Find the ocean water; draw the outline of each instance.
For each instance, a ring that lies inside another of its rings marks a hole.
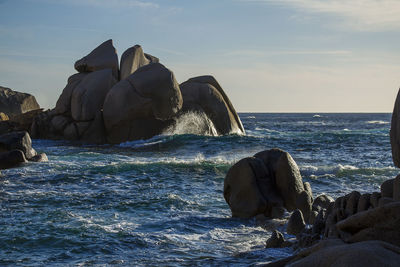
[[[259,226],[255,219],[244,220],[231,217],[230,209],[223,199],[223,187],[224,177],[229,168],[240,159],[260,151],[276,147],[289,151],[299,166],[303,179],[311,183],[314,196],[323,193],[336,197],[355,190],[362,192],[376,191],[384,180],[395,177],[399,172],[392,163],[389,136],[391,114],[257,114],[244,113],[239,114],[247,132],[245,136],[233,135],[216,137],[182,134],[186,121],[179,126],[180,132],[172,132],[143,141],[130,142],[119,145],[89,146],[62,141],[32,140],[35,150],[48,154],[49,163],[28,163],[20,168],[3,170],[0,180],[0,266],[95,266],[102,265],[137,266],[190,266],[229,265],[246,266],[269,262],[293,254],[293,249],[264,249],[265,243],[272,231]]]

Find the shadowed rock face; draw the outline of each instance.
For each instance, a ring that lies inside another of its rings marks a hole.
[[[26,160],[39,162],[40,161],[47,161],[47,156],[43,153],[38,155],[36,151],[32,148],[32,144],[31,139],[28,133],[24,131],[18,132],[13,132],[0,135],[0,169],[5,169],[15,167],[27,161]]]
[[[244,129],[239,117],[229,99],[214,77],[210,76],[200,76],[198,77],[192,78],[180,85],[183,99],[183,105],[182,112],[201,112],[206,114],[208,118],[212,121],[219,135],[221,135],[233,133],[244,134]]]
[[[26,93],[22,93],[14,91],[9,88],[1,87],[0,85],[0,112],[5,113],[8,117],[21,114],[33,110],[40,109],[39,105],[36,101],[35,97],[31,95]]]
[[[148,138],[161,133],[164,128],[170,123],[165,121],[173,118],[182,106],[182,99],[179,87],[172,72],[159,63],[154,63],[143,67],[139,69],[124,80],[121,81],[112,88],[105,99],[103,111],[105,126],[109,143],[115,143],[144,138]]]
[[[233,216],[238,217],[247,218],[252,217],[258,214],[263,214],[268,217],[272,216],[273,209],[283,207],[290,211],[297,209],[301,210],[303,214],[310,214],[312,202],[312,197],[309,192],[305,190],[299,170],[296,164],[288,152],[277,149],[272,149],[257,153],[254,157],[244,158],[230,168],[225,178],[224,185],[224,197],[231,209]],[[311,199],[310,201],[301,201],[305,194],[306,200]]]
[[[395,103],[393,111],[392,116],[391,122],[390,137],[392,152],[392,156],[395,167],[396,166],[400,168],[400,90],[399,90]]]

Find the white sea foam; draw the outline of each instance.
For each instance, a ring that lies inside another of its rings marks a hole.
[[[389,122],[380,120],[370,120],[372,121],[368,121],[365,123],[370,124],[389,124]]]

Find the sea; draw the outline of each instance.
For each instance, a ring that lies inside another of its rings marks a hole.
[[[180,127],[150,139],[123,143],[118,145],[84,145],[67,141],[33,140],[33,147],[39,152],[45,152],[50,160],[44,163],[27,163],[20,167],[1,171],[0,184],[0,266],[236,266],[258,265],[287,257],[294,253],[293,248],[265,249],[265,243],[271,234],[271,229],[267,229],[255,219],[232,218],[230,209],[223,197],[224,177],[231,166],[241,159],[270,148],[280,148],[289,152],[299,166],[303,180],[311,184],[314,197],[324,193],[335,198],[355,190],[362,192],[379,191],[380,183],[399,174],[392,161],[389,136],[391,113],[372,114],[362,113],[329,114],[321,113],[239,113],[246,131],[246,135],[206,136],[195,135],[190,129],[196,127],[194,117],[178,123]]]

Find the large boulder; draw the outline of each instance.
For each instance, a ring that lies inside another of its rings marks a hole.
[[[240,119],[232,104],[220,85],[213,76],[201,76],[199,77],[192,78],[180,85],[183,99],[183,106],[182,111],[183,113],[192,111],[204,113],[213,123],[219,135],[234,133],[239,134],[244,134],[244,129]]]
[[[380,240],[391,243],[400,247],[400,202],[393,202],[380,207],[357,213],[337,223],[336,227],[344,238],[346,242],[357,242],[369,240]]]
[[[392,151],[392,158],[395,166],[400,167],[400,89],[399,89],[395,103],[392,115],[391,124],[390,135],[390,139]]]
[[[92,72],[104,69],[111,69],[113,74],[117,80],[119,76],[118,63],[118,58],[116,50],[111,39],[104,42],[92,51],[86,56],[75,62],[75,69],[79,72]]]
[[[370,267],[393,266],[398,266],[400,259],[400,248],[388,243],[380,241],[368,241],[351,244],[345,244],[339,240],[334,239],[330,240],[328,239],[319,243],[308,249],[299,252],[298,254],[288,258],[274,263],[268,264],[265,266],[285,266],[302,267],[317,266],[332,267],[336,266],[361,267],[370,266]]]
[[[271,217],[274,207],[283,207],[290,211],[294,210],[298,208],[304,213],[309,214],[311,210],[311,197],[304,187],[298,167],[289,153],[278,149],[272,149],[257,153],[252,157],[246,158],[239,161],[229,169],[224,182],[224,198],[230,207],[232,212],[232,216],[238,217],[247,218],[260,214]]]
[[[155,57],[148,54],[144,53],[142,47],[139,45],[135,45],[124,52],[121,57],[120,68],[120,80],[124,80],[138,69],[143,66],[147,65],[151,63],[159,63],[159,59]]]
[[[160,63],[155,63],[141,67],[132,74],[112,87],[106,97],[103,107],[103,115],[107,136],[108,143],[117,143],[132,140],[149,138],[160,133],[170,122],[166,122],[175,116],[182,106],[182,97],[178,85],[172,72]]]
[[[102,109],[105,98],[107,94],[112,87],[116,83],[116,79],[113,77],[111,69],[105,69],[93,72],[92,72],[83,78],[79,84],[73,91],[71,97],[71,114],[72,118],[76,121],[87,121],[94,120],[97,113]]]
[[[9,88],[1,87],[0,85],[0,111],[6,113],[9,117],[27,112],[33,110],[40,109],[40,107],[35,98],[35,97],[29,94],[20,92],[14,91]]]

